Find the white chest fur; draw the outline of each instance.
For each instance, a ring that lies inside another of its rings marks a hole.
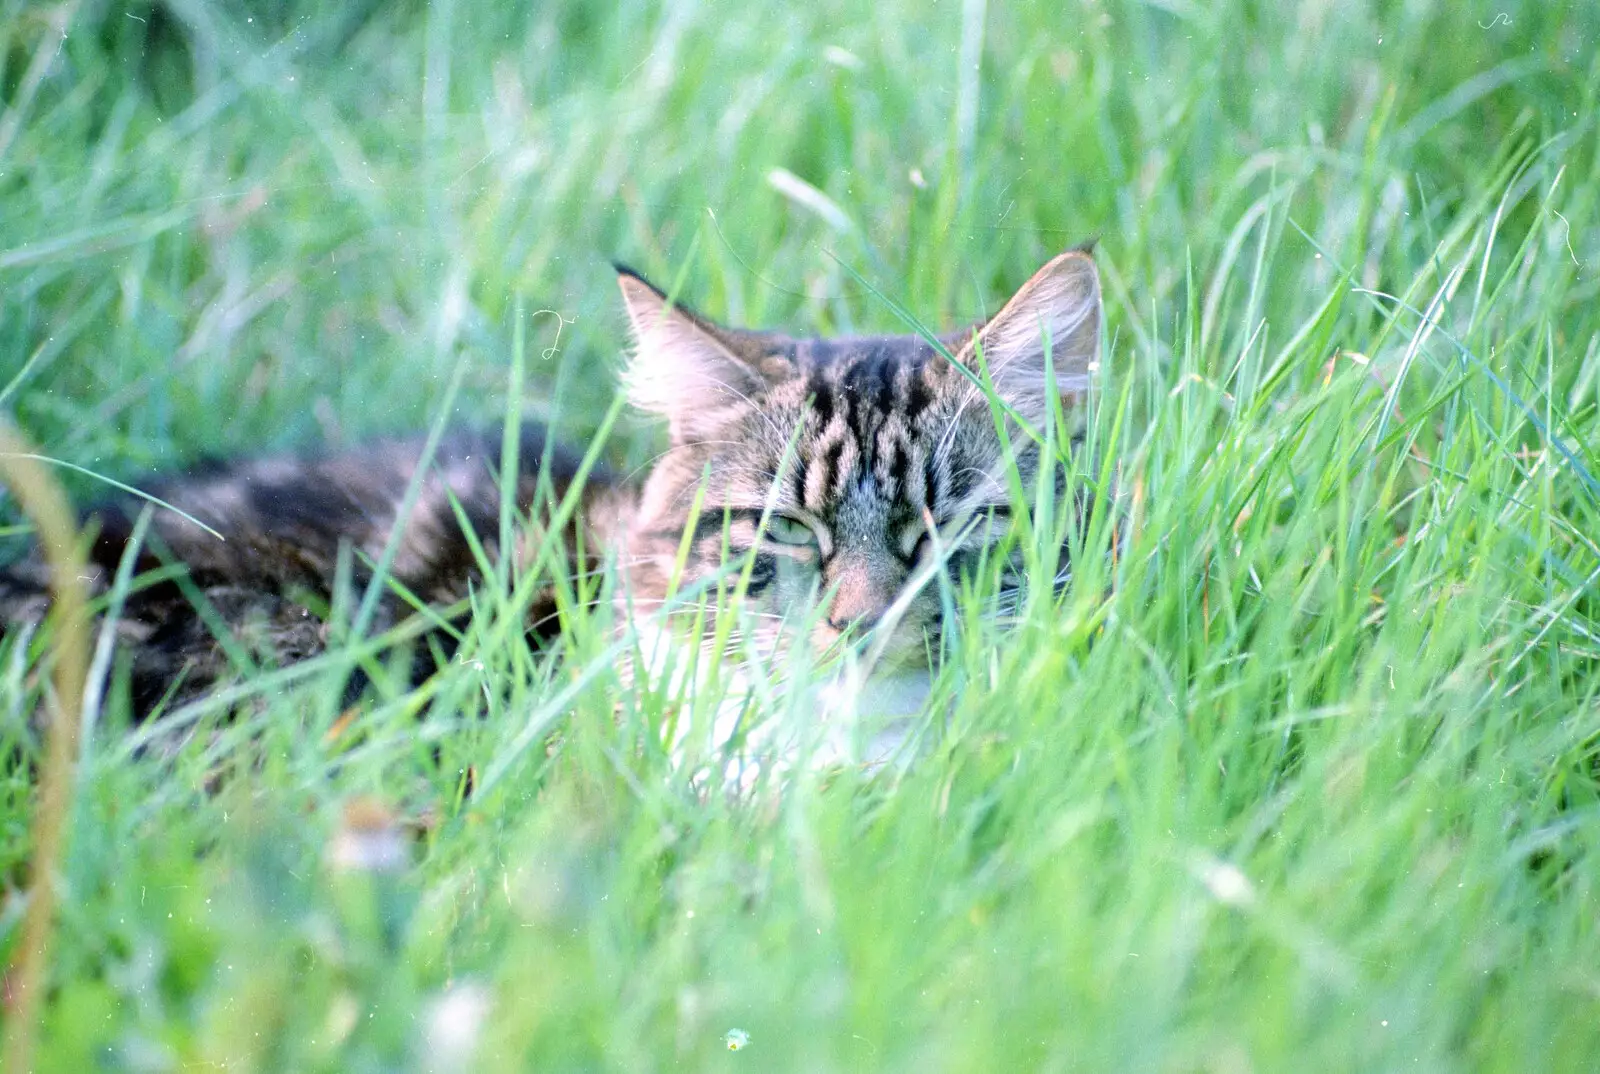
[[[663,740],[678,767],[703,780],[719,772],[728,789],[749,789],[763,773],[780,777],[802,769],[876,768],[907,764],[913,755],[932,682],[926,666],[864,673],[859,663],[848,657],[820,667],[803,658],[764,658],[754,653],[741,653],[718,660],[656,624],[638,625],[637,684],[663,700]]]

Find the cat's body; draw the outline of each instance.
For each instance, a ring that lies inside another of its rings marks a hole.
[[[910,708],[940,640],[941,606],[934,578],[976,564],[1008,529],[1010,466],[1031,489],[1040,451],[1024,436],[1009,448],[996,426],[996,400],[1014,418],[1041,430],[1053,415],[1052,391],[1067,399],[1086,389],[1098,357],[1100,304],[1097,271],[1087,253],[1071,251],[1048,264],[988,323],[935,344],[918,336],[806,340],[722,328],[677,305],[627,269],[619,277],[637,345],[626,383],[637,407],[667,420],[671,443],[638,489],[599,469],[589,474],[564,541],[577,570],[616,558],[618,625],[636,628],[656,652],[691,621],[700,632],[689,645],[720,644],[735,660],[781,662],[801,644],[813,655],[869,651],[874,680]],[[260,458],[143,486],[225,538],[172,511],[156,511],[137,568],[180,562],[188,578],[134,590],[117,628],[132,657],[135,707],[140,710],[203,693],[228,671],[229,659],[212,634],[218,619],[248,648],[282,663],[320,651],[326,635],[315,608],[331,599],[340,564],[358,594],[385,551],[425,442],[420,437],[317,458]],[[500,435],[453,434],[440,441],[394,549],[389,577],[418,599],[441,605],[464,595],[478,563],[459,517],[495,557],[502,501]],[[514,498],[520,515],[544,521],[578,475],[578,459],[533,429],[520,438]],[[135,512],[126,501],[96,509],[93,555],[102,588],[116,570],[133,531]],[[31,561],[0,575],[0,610],[10,628],[38,615],[42,577]],[[392,593],[382,599],[375,625],[392,623],[407,607]],[[529,629],[549,622],[550,603],[535,602]],[[211,625],[194,608],[197,595],[216,612]],[[724,614],[738,614],[739,630],[716,629]],[[864,687],[858,675],[843,688],[855,698]]]
[[[235,671],[234,658],[216,636],[224,624],[247,657],[281,665],[316,655],[328,642],[325,615],[342,571],[355,600],[362,596],[389,542],[428,438],[418,436],[380,440],[338,454],[269,456],[218,463],[140,482],[141,490],[177,511],[129,497],[101,503],[84,513],[95,537],[88,554],[92,595],[107,593],[129,547],[139,513],[150,510],[148,529],[132,553],[138,579],[130,588],[115,625],[121,648],[129,654],[131,694],[136,716],[199,697]],[[444,607],[462,599],[479,572],[462,518],[490,560],[499,556],[502,450],[500,433],[459,431],[444,435],[436,445],[394,549],[369,627],[384,630],[412,611],[402,591],[418,601]],[[520,516],[566,495],[580,469],[580,457],[549,441],[542,427],[525,427],[516,446],[513,497]],[[596,467],[580,488],[580,504],[562,535],[568,561],[583,570],[598,567],[606,537],[593,527],[613,526],[632,500],[604,467]],[[42,562],[32,557],[0,573],[0,633],[38,620],[47,606],[47,577]],[[555,632],[554,606],[541,597],[528,610],[531,638]],[[148,573],[181,563],[182,578]]]

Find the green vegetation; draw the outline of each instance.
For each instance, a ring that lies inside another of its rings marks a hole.
[[[513,586],[488,587],[459,661],[415,694],[353,641],[296,676],[262,670],[226,705],[133,730],[114,685],[87,729],[37,1061],[41,1070],[1160,1070],[1587,1070],[1600,1054],[1600,142],[1600,8],[1591,1],[1319,0],[741,3],[151,0],[11,3],[0,13],[0,406],[52,456],[121,479],[211,453],[265,450],[524,409],[585,444],[607,415],[624,331],[607,258],[629,261],[728,321],[831,331],[904,329],[875,289],[936,326],[977,317],[1056,250],[1099,236],[1112,345],[1094,424],[1101,459],[1116,459],[1125,533],[1091,526],[1066,595],[1033,594],[1005,629],[967,609],[964,641],[940,680],[923,759],[902,773],[808,772],[741,803],[697,791],[658,743],[675,698],[618,684],[609,610],[574,609],[556,661],[519,646]],[[40,644],[0,653],[0,957],[15,953],[28,854]],[[359,719],[341,720],[337,673],[359,657],[378,681]],[[625,417],[604,450],[626,466],[649,459],[655,431]]]

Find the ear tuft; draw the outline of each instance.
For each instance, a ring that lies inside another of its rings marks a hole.
[[[1046,332],[1057,392],[1064,396],[1079,394],[1088,388],[1097,364],[1102,306],[1098,270],[1090,253],[1080,249],[1060,254],[1043,267],[978,331],[977,340],[998,394],[1031,424],[1040,424],[1051,413],[1046,372]],[[959,356],[964,363],[976,366],[975,347],[970,343]]]
[[[636,349],[623,379],[630,400],[638,409],[667,418],[673,442],[680,444],[708,438],[748,408],[769,383],[762,373],[734,351],[726,332],[686,308],[669,302],[668,297],[631,269],[616,265],[622,296],[631,324]]]

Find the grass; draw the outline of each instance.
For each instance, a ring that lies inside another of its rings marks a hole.
[[[121,479],[207,454],[262,450],[526,410],[585,445],[606,422],[624,334],[607,258],[625,259],[729,322],[834,331],[905,331],[881,292],[936,327],[980,316],[1055,251],[1098,235],[1107,291],[1109,356],[1091,438],[1117,470],[1125,532],[1092,527],[1067,594],[1035,593],[1005,629],[956,593],[967,628],[930,707],[928,755],[900,774],[806,773],[747,804],[697,792],[659,746],[661,723],[714,701],[619,685],[608,612],[573,612],[556,661],[516,645],[516,580],[483,592],[459,662],[412,693],[358,635],[309,668],[271,671],[173,724],[130,729],[115,685],[93,716],[77,781],[37,1064],[39,1070],[711,1069],[816,1070],[1584,1070],[1600,1048],[1600,543],[1599,9],[1584,0],[1531,0],[1472,11],[1456,3],[913,3],[513,5],[192,1],[12,3],[0,19],[0,403],[50,456]],[[0,956],[17,948],[34,786],[16,765],[0,782]],[[38,645],[0,650],[0,756],[35,758]],[[658,432],[626,417],[600,449],[626,468],[649,460]],[[367,712],[341,720],[337,674],[362,659],[376,680]],[[780,691],[759,706],[773,722],[802,716]]]

